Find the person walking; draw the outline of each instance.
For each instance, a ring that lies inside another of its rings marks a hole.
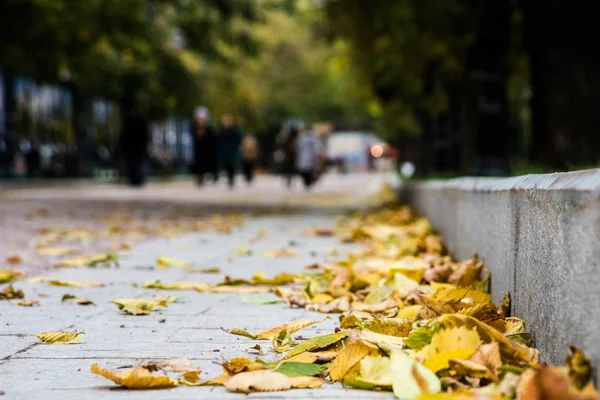
[[[291,126],[283,138],[282,143],[282,149],[284,156],[282,166],[282,171],[285,178],[288,189],[291,188],[293,179],[296,173],[296,165],[297,141],[300,130],[298,126]]]
[[[235,182],[235,175],[236,169],[239,163],[240,155],[240,147],[242,136],[241,131],[236,124],[234,117],[229,114],[225,114],[222,119],[222,127],[218,136],[219,144],[219,152],[221,160],[221,164],[226,172],[229,187],[233,189]]]
[[[296,144],[296,169],[301,177],[306,190],[309,190],[314,182],[317,164],[318,140],[314,131],[309,129],[302,132],[298,137]]]
[[[203,185],[206,173],[210,175],[215,183],[218,181],[219,170],[218,163],[218,150],[219,144],[215,130],[210,125],[210,113],[208,109],[204,107],[198,107],[195,112],[194,120],[192,124],[191,131],[194,143],[194,172],[197,177],[197,181],[198,185]]]
[[[149,125],[146,119],[140,114],[135,106],[133,99],[124,99],[122,109],[124,113],[122,127],[122,131],[120,137],[120,145],[125,162],[129,184],[136,187],[142,186],[146,180],[144,170],[148,155]]]
[[[256,162],[258,157],[258,146],[257,139],[253,135],[249,134],[244,134],[241,144],[241,149],[242,169],[245,179],[248,184],[252,183],[254,176],[254,170],[256,166]]]

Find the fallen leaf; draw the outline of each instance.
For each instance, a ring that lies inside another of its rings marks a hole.
[[[433,372],[413,359],[402,350],[396,347],[392,347],[390,357],[393,374],[393,378],[392,385],[394,394],[400,399],[412,400],[424,393],[437,393],[441,391],[441,382]]]
[[[287,390],[292,388],[292,380],[285,375],[278,372],[267,370],[258,370],[260,371],[245,372],[239,373],[232,377],[225,383],[225,387],[228,391],[235,392],[249,393],[252,392],[267,392]]]
[[[357,340],[344,347],[333,361],[330,372],[330,377],[333,381],[337,381],[343,379],[347,372],[365,357],[372,354],[376,354],[378,350],[377,346],[361,340]]]
[[[179,383],[178,380],[172,378],[164,375],[153,374],[143,367],[137,367],[121,371],[116,371],[106,368],[102,368],[97,364],[93,364],[91,367],[91,372],[102,376],[116,383],[129,389],[152,389],[176,387]]]
[[[320,375],[327,371],[329,367],[325,365],[311,363],[286,361],[280,364],[275,370],[289,377],[311,376],[315,376]]]
[[[158,268],[181,267],[189,267],[193,264],[185,260],[177,258],[164,256],[159,256],[156,261],[157,265]]]
[[[38,333],[34,335],[45,343],[50,344],[71,344],[79,342],[85,335],[83,332],[65,332],[55,331],[53,332],[44,332]]]
[[[81,256],[70,259],[60,261],[54,266],[57,268],[75,268],[88,266],[90,267],[103,266],[101,267],[119,266],[118,257],[115,253],[100,253],[86,256]]]
[[[316,377],[312,376],[298,376],[296,377],[291,377],[292,385],[293,388],[305,389],[309,388],[310,389],[317,389],[327,382],[327,381],[321,378]]]
[[[93,301],[90,300],[85,298],[76,298],[71,301],[72,304],[79,305],[94,305]]]
[[[296,345],[298,342],[293,338],[288,330],[284,329],[285,330],[281,330],[273,340],[273,347],[276,352],[282,353],[288,350],[292,345]]]
[[[13,255],[8,257],[7,256],[6,262],[9,264],[19,264],[23,262],[23,260],[21,256],[17,255]]]
[[[260,345],[257,344],[253,346],[245,350],[249,352],[254,352],[259,355],[261,356],[266,354],[266,350],[265,352]]]
[[[254,339],[270,340],[271,342],[282,330],[287,330],[290,334],[298,331],[304,328],[324,321],[328,319],[328,317],[321,320],[294,320],[284,324],[280,325],[259,333],[253,335],[245,331],[237,329],[237,327],[232,329],[229,333],[245,336]]]
[[[591,361],[583,353],[580,349],[574,346],[570,346],[571,354],[568,355],[566,359],[566,364],[568,368],[568,375],[576,389],[581,390],[590,382],[592,375],[592,368]]]
[[[48,280],[47,283],[51,285],[58,286],[64,286],[84,288],[95,287],[103,287],[106,285],[103,283],[98,283],[83,281],[72,281],[52,280]]]
[[[216,267],[208,268],[197,268],[187,267],[186,270],[187,272],[194,273],[206,273],[204,274],[220,273],[221,271],[221,269]]]
[[[22,290],[15,290],[12,284],[6,287],[1,291],[0,292],[0,300],[15,299],[22,299],[24,298],[24,294]]]
[[[338,332],[340,333],[335,333],[316,337],[301,343],[288,352],[286,356],[283,357],[283,360],[288,359],[304,352],[316,350],[323,349],[331,345],[340,341],[348,336],[348,332]]]
[[[78,253],[78,250],[72,248],[64,247],[38,247],[37,249],[37,253],[44,256],[60,256],[73,255]]]
[[[161,299],[154,299],[132,298],[123,298],[112,301],[112,303],[116,304],[120,310],[128,314],[135,315],[148,315],[154,308],[159,306],[164,307],[168,307],[168,301]]]
[[[70,299],[75,299],[76,297],[76,296],[72,294],[68,294],[68,293],[63,295],[61,301],[63,302]]]
[[[191,383],[197,383],[200,379],[201,368],[193,365],[191,360],[187,359],[171,359],[169,360],[163,360],[151,361],[144,364],[141,366],[151,372],[162,371],[166,373],[173,372],[181,375],[184,380]]]
[[[208,284],[201,282],[186,281],[182,281],[167,283],[162,282],[158,280],[147,282],[143,285],[146,288],[158,289],[167,290],[195,290],[198,288],[203,288],[208,286]]]
[[[14,280],[22,277],[26,275],[24,272],[20,270],[12,270],[0,269],[0,284],[7,283],[8,283]]]
[[[11,300],[10,303],[16,305],[26,307],[30,307],[39,305],[39,301],[37,300]]]
[[[480,344],[481,340],[475,328],[468,329],[465,325],[457,328],[443,329],[434,334],[430,343],[419,352],[418,356],[424,359],[423,365],[430,369],[435,373],[441,370],[449,367],[449,360],[454,359],[468,360],[473,355]]]

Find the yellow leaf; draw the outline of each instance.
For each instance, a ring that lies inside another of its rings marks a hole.
[[[41,247],[37,249],[37,253],[44,256],[60,256],[73,255],[78,253],[78,250],[72,248],[64,247]]]
[[[449,368],[459,375],[466,376],[471,378],[486,379],[492,379],[492,376],[489,370],[484,366],[478,363],[469,360],[461,359],[453,359],[449,360]]]
[[[162,299],[153,299],[131,298],[124,298],[111,301],[118,306],[120,310],[126,313],[133,315],[146,315],[156,307],[158,306],[167,307],[167,301]]]
[[[330,372],[330,376],[333,381],[337,381],[343,379],[347,372],[367,355],[377,353],[378,347],[370,343],[361,340],[357,340],[344,347],[333,361]]]
[[[101,253],[85,256],[81,256],[70,259],[60,261],[54,266],[57,268],[75,268],[79,267],[92,266],[99,263],[114,263],[115,265],[119,265],[115,260],[115,256],[110,253]]]
[[[400,399],[405,400],[412,400],[424,393],[437,393],[441,391],[441,382],[433,372],[414,360],[402,350],[396,347],[392,347],[391,352],[391,362],[393,374],[393,380],[392,385],[394,394]]]
[[[24,272],[20,270],[12,270],[0,269],[0,284],[7,283],[19,278],[25,276]]]
[[[365,357],[360,363],[360,379],[366,383],[379,387],[391,388],[393,379],[393,372],[391,366],[391,362],[390,358],[377,355]]]
[[[236,334],[249,337],[250,338],[257,339],[268,340],[272,341],[281,331],[286,330],[291,334],[311,325],[322,322],[330,318],[328,317],[321,320],[294,320],[259,333],[253,335],[245,331],[236,328],[232,329],[229,333]]]
[[[198,288],[205,288],[209,286],[209,285],[203,282],[184,281],[180,281],[168,283],[164,283],[160,281],[156,280],[154,281],[146,282],[143,286],[146,288],[158,289],[167,290],[195,290]]]
[[[293,388],[306,389],[304,388],[316,389],[320,388],[323,384],[327,382],[327,381],[321,378],[312,376],[299,376],[297,377],[291,377],[292,385]]]
[[[194,273],[207,273],[205,274],[220,273],[221,271],[221,269],[217,267],[205,268],[197,268],[187,267],[186,270],[187,272]]]
[[[446,288],[438,290],[432,295],[432,299],[454,303],[462,303],[466,306],[474,306],[483,303],[487,304],[491,302],[491,296],[487,293],[478,289],[457,287],[458,288]]]
[[[260,370],[256,371],[239,373],[232,377],[225,383],[225,387],[228,391],[235,392],[249,393],[252,392],[266,392],[287,390],[292,388],[292,380],[288,377],[278,372],[267,370]]]
[[[411,305],[399,310],[397,316],[396,314],[396,318],[399,318],[413,320],[418,316],[420,311],[422,307],[421,305]]]
[[[389,345],[402,346],[404,343],[404,338],[387,335],[365,330],[360,331],[351,331],[350,339],[356,339],[365,340],[371,342],[375,344],[385,344]]]
[[[293,283],[295,280],[295,276],[291,274],[287,273],[281,273],[277,275],[271,279],[265,278],[264,273],[260,272],[256,274],[251,278],[251,284],[262,285],[287,285]]]
[[[64,332],[57,331],[53,332],[41,332],[34,335],[44,342],[50,344],[72,344],[80,341],[85,335],[83,332]]]
[[[423,365],[428,368],[435,373],[441,370],[446,369],[450,367],[450,360],[466,360],[473,355],[476,349],[472,348],[470,349],[458,349],[439,353],[427,359],[423,363]]]
[[[430,343],[421,350],[417,355],[425,360],[423,365],[435,372],[448,368],[450,359],[460,359],[465,360],[472,356],[481,341],[476,329],[469,329],[464,326],[457,328],[443,329],[435,333],[432,338]]]
[[[159,256],[157,259],[157,267],[159,268],[178,267],[188,267],[192,265],[191,263],[185,260],[177,258],[164,256]]]
[[[97,364],[93,364],[91,367],[91,372],[102,376],[116,383],[129,389],[153,389],[174,387],[178,385],[178,381],[168,376],[153,374],[143,367],[137,367],[117,372],[106,368],[102,368]]]
[[[538,351],[513,341],[509,339],[492,327],[472,317],[458,314],[447,314],[439,317],[438,322],[445,327],[459,327],[464,325],[468,329],[476,328],[481,339],[486,343],[497,342],[499,346],[503,361],[506,363],[515,362],[525,362],[529,364],[536,364],[538,360]]]
[[[360,327],[369,331],[386,335],[400,337],[407,337],[412,329],[412,324],[411,320],[398,318],[391,318],[379,317],[374,319],[365,321],[359,324]]]
[[[398,307],[398,302],[393,298],[389,298],[384,301],[379,303],[373,304],[369,304],[357,302],[352,303],[352,309],[359,311],[365,311],[371,313],[380,313],[386,310],[393,308]]]
[[[82,288],[87,287],[103,287],[106,285],[102,283],[96,283],[84,281],[72,281],[52,280],[48,280],[47,283],[48,283],[55,286],[63,286],[78,287]]]
[[[326,304],[335,299],[330,295],[325,293],[318,293],[311,298],[311,303],[316,304]]]

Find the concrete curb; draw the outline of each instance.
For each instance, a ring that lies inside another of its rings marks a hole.
[[[600,169],[575,172],[524,176],[504,179],[490,178],[463,178],[445,181],[435,181],[405,185],[400,191],[401,200],[426,215],[445,237],[449,247],[457,258],[468,258],[476,251],[492,271],[492,295],[495,301],[500,301],[505,290],[509,290],[513,300],[513,315],[524,318],[542,355],[542,361],[562,364],[571,344],[582,348],[592,359],[596,368],[596,382],[600,381],[600,290]]]

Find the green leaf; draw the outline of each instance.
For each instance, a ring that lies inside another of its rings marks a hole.
[[[284,362],[275,370],[289,377],[308,376],[315,376],[320,375],[328,369],[327,365],[316,364],[312,363],[292,362]]]
[[[364,304],[375,304],[380,303],[387,299],[394,292],[394,288],[390,286],[383,286],[370,293],[364,300]]]
[[[437,324],[432,327],[424,327],[418,328],[410,333],[408,337],[404,340],[404,344],[409,348],[416,351],[420,350],[430,343],[432,338],[436,332],[440,331],[440,326]]]
[[[322,349],[334,344],[347,337],[348,333],[346,332],[338,332],[340,333],[335,333],[317,337],[306,341],[297,346],[288,353],[283,359],[287,359],[306,351],[312,351],[318,349]]]
[[[62,295],[62,299],[61,301],[63,302],[70,299],[75,299],[76,297],[75,295],[71,294],[67,294],[69,293]]]

